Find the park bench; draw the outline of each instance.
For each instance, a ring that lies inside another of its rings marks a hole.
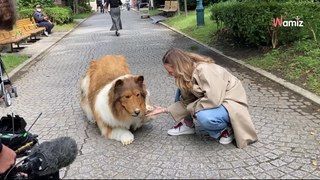
[[[162,7],[157,10],[164,11],[171,9],[170,8],[170,2],[172,1],[165,1],[164,5],[159,6]]]
[[[169,1],[170,3],[170,7],[169,9],[165,8],[161,11],[163,11],[165,16],[169,17],[174,15],[178,10],[178,1]]]
[[[11,48],[11,51],[9,52],[13,52],[15,48],[14,49],[13,44],[16,44],[18,49],[20,49],[20,43],[25,42],[30,36],[30,34],[21,34],[16,30],[6,31],[2,30],[1,32],[0,30],[0,45],[5,45],[10,44]]]
[[[34,18],[23,18],[25,19],[20,19],[16,21],[16,28],[23,34],[30,34],[30,39],[33,40],[38,40],[36,36],[41,34],[45,31],[45,27],[38,27],[33,19]],[[34,37],[34,39],[31,38]]]

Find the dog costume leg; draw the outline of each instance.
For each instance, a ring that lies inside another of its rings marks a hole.
[[[102,120],[98,119],[97,120],[97,124],[100,130],[102,135],[107,138],[109,139],[113,139],[119,141],[124,145],[127,145],[132,143],[134,139],[134,135],[127,129],[123,128],[112,128],[105,124]]]
[[[113,129],[109,137],[111,139],[118,140],[116,141],[121,141],[122,144],[125,145],[131,144],[134,140],[134,136],[128,129],[120,128],[117,128]]]

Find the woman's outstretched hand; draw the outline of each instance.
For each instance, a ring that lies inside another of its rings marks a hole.
[[[146,116],[150,116],[157,115],[163,113],[168,113],[169,112],[167,108],[162,107],[158,106],[154,106],[154,110],[150,112],[147,114],[146,115]]]

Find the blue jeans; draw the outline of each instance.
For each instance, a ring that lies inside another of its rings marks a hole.
[[[230,121],[229,114],[225,107],[221,105],[215,108],[207,109],[206,109],[196,112],[195,115],[196,120],[198,121],[201,128],[207,132],[212,137],[216,139],[220,137],[222,131],[227,127],[231,127]],[[176,93],[175,102],[179,101],[179,97],[181,93],[179,89],[178,89]]]

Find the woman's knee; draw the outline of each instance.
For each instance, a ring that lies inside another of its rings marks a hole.
[[[196,118],[200,125],[200,126],[207,127],[210,125],[213,125],[218,124],[218,120],[216,118],[209,116],[208,115],[205,111],[198,111],[200,112],[196,113]]]
[[[226,126],[229,121],[229,118],[227,113],[224,115],[227,117],[222,116],[218,113],[216,113],[213,111],[208,110],[204,110],[196,113],[196,118],[200,125],[201,126],[206,127],[210,127],[214,128],[215,127],[219,127]]]

